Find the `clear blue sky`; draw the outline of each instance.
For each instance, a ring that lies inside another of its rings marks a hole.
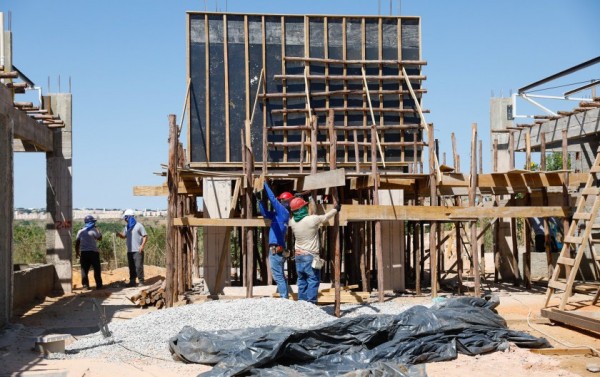
[[[66,0],[2,0],[0,12],[12,11],[13,63],[47,93],[57,92],[59,78],[61,91],[67,91],[70,77],[73,98],[73,203],[75,208],[167,208],[166,197],[133,197],[132,187],[138,185],[159,185],[165,180],[155,175],[167,161],[168,113],[181,116],[186,86],[186,47],[185,12],[209,10],[250,13],[366,15],[389,14],[390,0],[369,0],[311,0],[293,1],[271,0],[176,0],[108,0],[98,1]],[[451,132],[457,134],[462,171],[468,171],[471,123],[476,123],[484,146],[484,171],[490,171],[489,132],[489,104],[491,96],[506,96],[527,84],[600,55],[599,31],[600,0],[506,0],[500,1],[394,0],[392,6],[393,15],[421,16],[423,57],[428,63],[423,72],[427,77],[423,105],[432,112],[425,117],[436,126],[436,136],[451,165]],[[45,160],[43,154],[23,153],[15,155],[15,207],[45,207]],[[600,79],[600,66],[582,73],[581,80]],[[561,109],[567,110],[577,106],[569,103]]]

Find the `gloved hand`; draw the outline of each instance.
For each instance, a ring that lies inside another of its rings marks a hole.
[[[334,208],[336,209],[338,213],[341,211],[342,204],[338,202],[339,203],[336,203]]]

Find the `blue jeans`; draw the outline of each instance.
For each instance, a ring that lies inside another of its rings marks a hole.
[[[315,304],[317,303],[317,298],[320,281],[320,269],[312,269],[311,264],[313,259],[313,255],[301,255],[295,257],[295,261],[297,273],[298,299],[311,302]]]
[[[273,279],[276,281],[277,289],[281,297],[287,299],[288,297],[288,292],[286,279],[284,273],[284,268],[285,258],[280,254],[274,254],[269,251],[270,254],[269,257]]]

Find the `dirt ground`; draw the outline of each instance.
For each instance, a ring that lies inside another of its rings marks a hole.
[[[128,272],[125,267],[117,270],[104,272],[103,278],[106,288],[102,290],[82,290],[79,274],[74,272],[74,294],[46,299],[25,312],[15,314],[11,328],[0,335],[0,376],[63,376],[110,377],[126,375],[130,377],[145,376],[177,377],[194,376],[210,368],[206,366],[150,362],[142,358],[128,363],[97,360],[49,360],[33,350],[34,338],[50,328],[55,331],[68,328],[89,329],[88,333],[98,331],[98,318],[90,315],[90,300],[101,302],[110,321],[128,320],[156,309],[143,309],[135,306],[126,298],[136,292],[139,288],[127,288]],[[586,368],[593,365],[600,365],[600,358],[592,356],[592,352],[557,356],[538,355],[528,350],[512,347],[507,351],[472,357],[461,355],[454,361],[427,364],[426,370],[429,377],[461,377],[475,375],[490,377],[522,376],[543,377],[600,376],[600,373],[589,372]],[[500,298],[499,314],[506,320],[510,328],[546,338],[559,350],[576,346],[586,346],[600,350],[600,339],[599,335],[552,323],[539,313],[545,302],[545,288],[539,287],[527,292],[511,286],[493,286],[493,290]],[[600,311],[600,306],[591,307],[591,296],[575,295],[570,300],[570,309],[577,307],[581,310]],[[147,282],[152,283],[164,277],[164,269],[146,265]],[[275,287],[257,287],[256,295],[269,294],[275,291]],[[423,302],[427,297],[401,297],[391,299],[395,300]],[[235,295],[239,294],[233,286],[226,294]],[[558,299],[552,299],[551,304],[558,304]],[[93,277],[90,282],[94,286]]]

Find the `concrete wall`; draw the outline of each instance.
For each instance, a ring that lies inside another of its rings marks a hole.
[[[31,267],[28,267],[23,270],[14,272],[14,282],[13,305],[13,310],[25,309],[33,304],[37,300],[41,300],[54,291],[56,272],[54,266],[49,264]]]

